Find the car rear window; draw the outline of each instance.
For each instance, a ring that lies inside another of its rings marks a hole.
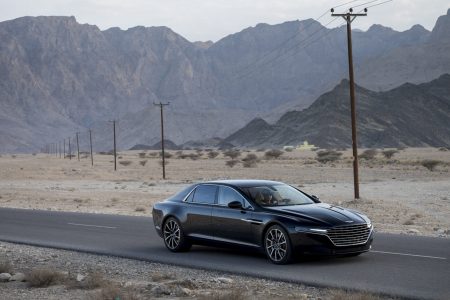
[[[192,202],[197,203],[199,203],[214,204],[215,202],[217,191],[217,186],[213,185],[199,185],[195,190]]]

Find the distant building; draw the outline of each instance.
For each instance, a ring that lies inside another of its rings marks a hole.
[[[308,141],[304,141],[303,144],[298,145],[297,149],[300,150],[311,150],[315,148],[317,148],[313,145],[308,143]]]

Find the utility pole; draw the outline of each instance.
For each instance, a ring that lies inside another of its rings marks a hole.
[[[60,159],[62,157],[61,150],[61,143],[62,142],[58,141],[59,156]]]
[[[169,102],[165,103],[159,102],[161,103],[154,103],[155,106],[159,106],[160,108],[160,112],[161,130],[161,141],[162,159],[163,178],[164,179],[166,179],[165,172],[165,157],[164,138],[164,129],[163,112],[163,108],[164,106],[168,106],[171,103]]]
[[[342,14],[334,14],[334,9],[331,9],[332,15],[334,17],[342,17],[346,21],[347,25],[348,58],[349,68],[350,92],[351,115],[352,137],[353,161],[354,185],[354,198],[359,200],[359,184],[358,157],[357,142],[356,119],[356,111],[354,79],[353,62],[352,45],[351,24],[354,19],[359,16],[367,16],[367,8],[364,9],[364,13],[353,13],[353,9],[350,7],[349,12]]]
[[[64,154],[63,157],[65,160],[66,156],[66,149],[65,144],[66,146],[66,141],[64,138],[63,143],[64,148],[63,146],[63,148],[64,152],[63,150]]]
[[[89,133],[90,145],[90,150],[91,162],[91,166],[93,166],[93,154],[92,139],[92,131],[93,130],[89,129]]]
[[[113,145],[114,163],[114,169],[116,172],[117,168],[117,160],[116,143],[116,120],[112,120],[114,121],[109,121],[113,123]]]
[[[68,139],[68,151],[70,161],[71,159],[71,155],[72,157],[71,153],[71,149],[70,136]]]
[[[77,156],[79,162],[80,160],[79,145],[79,140],[78,135],[79,137],[79,132],[76,132],[76,136],[77,152]]]

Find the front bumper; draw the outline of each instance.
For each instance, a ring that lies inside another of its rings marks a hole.
[[[292,245],[295,253],[310,255],[317,255],[334,256],[352,254],[361,253],[369,251],[374,237],[374,232],[372,229],[366,242],[362,244],[347,246],[337,246],[333,244],[328,236],[324,234],[320,234],[303,232],[296,232],[290,234]]]

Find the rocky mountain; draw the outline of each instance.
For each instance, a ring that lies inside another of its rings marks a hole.
[[[215,136],[224,137],[243,126],[256,116],[272,119],[293,108],[302,109],[309,106],[317,97],[331,89],[347,76],[347,62],[345,28],[327,29],[314,20],[294,21],[276,25],[260,24],[228,36],[217,42],[191,42],[165,27],[137,27],[126,30],[115,28],[102,31],[95,26],[79,23],[72,17],[25,17],[0,23],[0,152],[34,152],[47,143],[54,142],[92,128],[95,139],[94,150],[109,150],[111,142],[110,120],[119,119],[119,148],[127,149],[137,144],[155,144],[159,138],[159,110],[152,103],[170,101],[166,119],[166,136],[177,144]],[[429,81],[450,71],[449,14],[440,17],[432,33],[417,25],[403,33],[375,24],[367,32],[354,31],[355,72],[360,85],[379,91],[389,89],[407,82],[419,83]],[[325,36],[312,43],[310,36],[317,37]]]
[[[450,75],[446,74],[431,82],[417,85],[408,83],[386,92],[375,92],[356,86],[358,145],[362,147],[437,146],[450,146]],[[350,115],[349,84],[348,80],[344,80],[331,91],[321,96],[308,108],[302,111],[292,111],[285,114],[273,125],[259,118],[254,119],[243,128],[229,136],[225,141],[241,147],[268,147],[290,145],[297,145],[306,141],[317,146],[326,148],[335,147],[351,147],[351,124]]]

